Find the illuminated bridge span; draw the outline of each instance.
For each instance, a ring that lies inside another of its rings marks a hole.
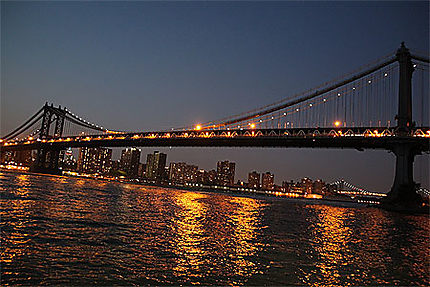
[[[428,200],[430,197],[430,191],[428,189],[424,188],[420,187],[422,188],[419,188],[417,192],[420,194],[421,194],[427,198]]]
[[[81,118],[67,109],[46,104],[35,114],[13,131],[1,138],[1,152],[24,150],[38,150],[37,158],[31,170],[38,172],[57,173],[60,153],[69,147],[112,147],[135,146],[207,146],[329,148],[378,149],[391,150],[396,156],[396,172],[393,186],[387,198],[387,202],[417,204],[419,200],[416,191],[416,185],[413,180],[413,162],[415,155],[430,151],[429,104],[429,58],[409,51],[403,43],[394,55],[388,55],[350,74],[300,94],[254,110],[219,120],[160,131],[132,132],[123,132],[110,130]]]
[[[358,195],[376,197],[384,197],[387,195],[383,193],[374,192],[358,187],[352,184],[347,182],[342,179],[334,182],[331,184],[336,186],[336,190],[341,193],[349,195],[353,195],[357,196]]]

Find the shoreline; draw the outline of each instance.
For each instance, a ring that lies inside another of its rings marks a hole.
[[[19,174],[26,174],[38,176],[59,177],[82,179],[86,179],[123,184],[132,184],[138,186],[151,187],[155,187],[185,191],[208,193],[224,194],[241,197],[253,197],[269,199],[287,200],[292,202],[310,204],[335,205],[342,207],[371,207],[378,208],[378,204],[373,204],[363,203],[351,200],[346,200],[331,198],[308,198],[299,196],[293,197],[282,195],[276,195],[276,192],[265,191],[261,190],[254,192],[242,191],[237,188],[225,187],[216,188],[212,186],[203,185],[201,186],[191,186],[167,184],[161,184],[137,182],[133,180],[118,180],[106,178],[99,178],[87,176],[81,176],[66,174],[56,175],[37,173],[24,170],[16,170],[0,168],[0,171],[8,173]]]

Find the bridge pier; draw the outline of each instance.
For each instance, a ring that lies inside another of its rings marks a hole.
[[[62,175],[62,171],[59,168],[59,162],[60,150],[54,150],[40,149],[37,153],[36,159],[32,166],[31,165],[30,171],[38,173],[58,175]]]
[[[402,211],[415,211],[422,208],[423,200],[420,195],[416,193],[417,185],[413,180],[413,164],[415,156],[421,153],[421,149],[409,143],[400,141],[391,148],[396,157],[395,177],[393,186],[387,196],[382,202],[382,206],[387,209]],[[412,75],[414,70],[411,55],[409,51],[402,42],[401,46],[396,53],[397,60],[399,63],[399,86],[398,107],[396,136],[403,137],[410,136],[411,129],[415,124],[412,120]]]
[[[395,178],[391,189],[386,198],[382,202],[382,207],[390,210],[405,211],[416,211],[422,208],[424,202],[420,195],[416,191],[418,186],[413,179],[413,163],[416,155],[420,154],[419,150],[407,143],[398,143],[392,150],[396,157]]]
[[[58,109],[53,107],[53,105],[49,106],[48,103],[45,103],[41,129],[40,132],[40,138],[44,139],[57,138],[61,137],[63,132],[65,117],[65,110],[60,107]],[[62,172],[59,168],[59,159],[61,151],[57,149],[52,149],[42,148],[37,150],[36,160],[31,167],[29,171],[40,173],[60,175]],[[54,134],[50,136],[51,125],[55,120]]]

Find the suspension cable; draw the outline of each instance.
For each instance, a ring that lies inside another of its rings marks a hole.
[[[20,130],[24,127],[37,116],[42,112],[44,108],[42,107],[41,109],[32,116],[25,122],[20,126],[14,130],[3,137],[4,138],[9,138],[11,134],[12,135],[16,133],[16,132]]]
[[[23,124],[21,127],[21,129],[17,129],[15,130],[16,132],[12,134],[13,133],[9,133],[6,137],[4,137],[5,140],[9,140],[21,134],[26,130],[32,126],[44,116],[42,115],[38,115],[40,116],[35,119],[29,124],[24,126]],[[28,122],[29,121],[25,122],[28,123]]]
[[[311,99],[331,91],[343,86],[356,80],[366,76],[380,69],[393,63],[397,60],[395,57],[391,57],[389,60],[371,68],[343,81],[337,83],[322,90],[314,92],[310,95],[298,99],[292,100],[286,103],[276,106],[272,108],[245,116],[233,119],[219,124],[225,126],[244,121],[264,115],[269,114],[274,112],[297,104]]]

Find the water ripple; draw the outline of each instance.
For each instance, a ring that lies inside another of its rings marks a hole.
[[[368,208],[307,204],[303,202],[261,197],[238,197],[217,193],[193,192],[98,181],[87,179],[47,176],[0,172],[1,234],[2,285],[104,285],[299,285],[322,286],[375,285],[429,285],[429,216],[409,216]]]

